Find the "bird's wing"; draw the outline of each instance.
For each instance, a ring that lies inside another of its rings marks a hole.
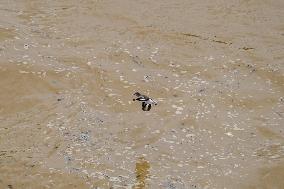
[[[141,96],[136,99],[136,100],[141,101],[145,101],[149,100],[149,97],[145,96],[146,95],[141,95]]]
[[[136,92],[132,95],[134,95],[138,97],[142,95],[138,92]]]

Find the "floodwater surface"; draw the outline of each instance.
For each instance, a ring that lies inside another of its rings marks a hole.
[[[220,188],[235,189],[272,188],[279,189],[284,188],[284,63],[284,27],[283,22],[284,4],[281,0],[269,1],[262,0],[240,1],[204,1],[180,0],[172,1],[92,0],[78,1],[74,0],[44,1],[29,0],[17,1],[1,0],[0,8],[0,188],[36,188],[120,189],[124,188],[139,189],[203,189]],[[132,101],[133,95],[137,91],[150,96],[159,103],[149,111],[142,111],[140,103]]]

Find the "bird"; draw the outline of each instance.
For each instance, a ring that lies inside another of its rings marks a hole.
[[[138,98],[134,98],[133,101],[137,101],[135,100],[142,102],[142,110],[145,111],[150,111],[152,105],[157,105],[157,102],[149,97],[138,92],[136,92],[132,95],[134,95]]]

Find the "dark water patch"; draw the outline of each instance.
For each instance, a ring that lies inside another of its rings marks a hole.
[[[282,139],[283,137],[277,133],[268,128],[264,127],[257,127],[257,129],[262,136],[269,139]]]
[[[257,170],[257,177],[251,179],[251,181],[249,181],[253,184],[250,184],[243,188],[248,189],[282,189],[284,185],[284,179],[283,181],[284,175],[284,162],[282,161],[275,165],[274,166],[261,168]]]
[[[6,39],[10,39],[14,37],[15,35],[14,31],[11,29],[4,28],[0,28],[0,42],[6,40]]]

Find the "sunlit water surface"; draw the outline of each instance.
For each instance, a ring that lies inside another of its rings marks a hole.
[[[152,188],[180,189],[205,188],[284,188],[284,136],[283,123],[284,112],[283,15],[284,5],[282,1],[191,1],[133,1],[129,0],[113,1],[94,0],[84,1],[69,0],[51,1],[13,1],[3,0],[0,5],[0,188],[133,188],[137,189]],[[159,103],[148,112],[142,112],[140,103],[132,101],[132,94],[137,91],[149,95]]]

